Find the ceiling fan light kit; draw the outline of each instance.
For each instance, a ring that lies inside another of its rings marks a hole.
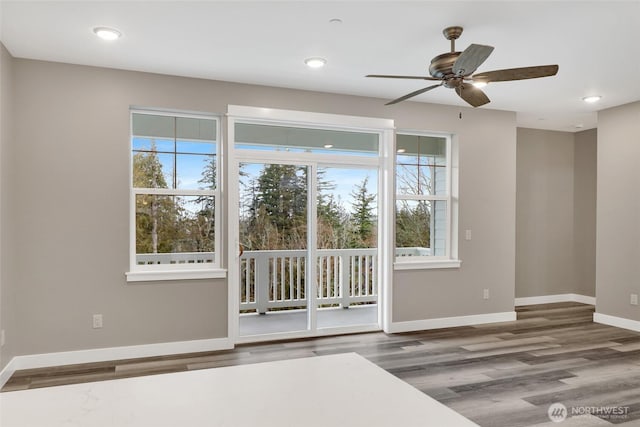
[[[391,105],[411,98],[441,86],[452,89],[466,102],[475,108],[490,103],[489,98],[479,89],[491,82],[510,81],[552,76],[558,73],[558,65],[547,65],[499,70],[474,74],[478,67],[487,59],[494,49],[492,46],[472,44],[461,52],[455,50],[455,42],[462,34],[463,28],[458,26],[444,28],[443,34],[446,39],[450,41],[451,47],[450,52],[441,54],[433,58],[429,66],[429,76],[374,75],[367,75],[366,77],[382,78],[415,79],[431,81],[440,81],[440,83],[415,91],[389,102],[385,105]]]

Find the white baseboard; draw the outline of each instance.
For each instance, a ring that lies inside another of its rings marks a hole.
[[[638,332],[640,332],[640,321],[633,320],[604,314],[595,312],[593,316],[593,321],[597,323],[613,326]]]
[[[392,322],[385,332],[390,333],[398,333],[425,330],[474,325],[492,323],[513,321],[517,320],[515,310],[510,312],[504,312],[474,315],[440,318],[398,322]]]
[[[596,299],[597,298],[583,295],[569,293],[571,294],[562,294],[539,296],[531,297],[515,298],[515,306],[519,306],[543,304],[563,302],[576,302],[585,304],[596,305]]]
[[[571,294],[572,296],[572,301],[575,302],[592,305],[596,306],[596,297],[587,296],[578,294]]]
[[[159,356],[210,351],[225,350],[234,348],[233,340],[227,338],[208,339],[140,345],[106,348],[28,355],[14,357],[0,373],[0,389],[16,370],[29,369],[86,363]]]
[[[8,381],[15,371],[16,370],[15,365],[15,359],[17,358],[13,357],[9,362],[0,372],[0,388],[2,388],[7,381]]]

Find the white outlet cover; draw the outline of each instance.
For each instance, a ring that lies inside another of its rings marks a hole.
[[[102,328],[103,326],[103,318],[101,314],[94,314],[93,317],[93,328]]]

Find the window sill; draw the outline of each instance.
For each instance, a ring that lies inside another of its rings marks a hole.
[[[135,271],[125,273],[127,282],[165,281],[206,279],[219,278],[226,278],[227,273],[227,269],[196,269],[188,270],[173,270],[151,271]]]
[[[443,269],[460,268],[461,264],[461,260],[423,260],[419,261],[394,262],[394,270],[404,270],[427,269]]]

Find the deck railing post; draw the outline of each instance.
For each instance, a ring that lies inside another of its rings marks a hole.
[[[269,258],[268,253],[260,254],[257,253],[255,260],[255,281],[256,305],[258,313],[265,314],[268,308],[270,275],[269,274]]]
[[[350,269],[350,265],[352,261],[352,256],[349,254],[340,253],[339,258],[339,268],[340,272],[339,277],[340,306],[340,307],[344,309],[348,309],[350,305],[351,288],[350,284],[351,278]]]

